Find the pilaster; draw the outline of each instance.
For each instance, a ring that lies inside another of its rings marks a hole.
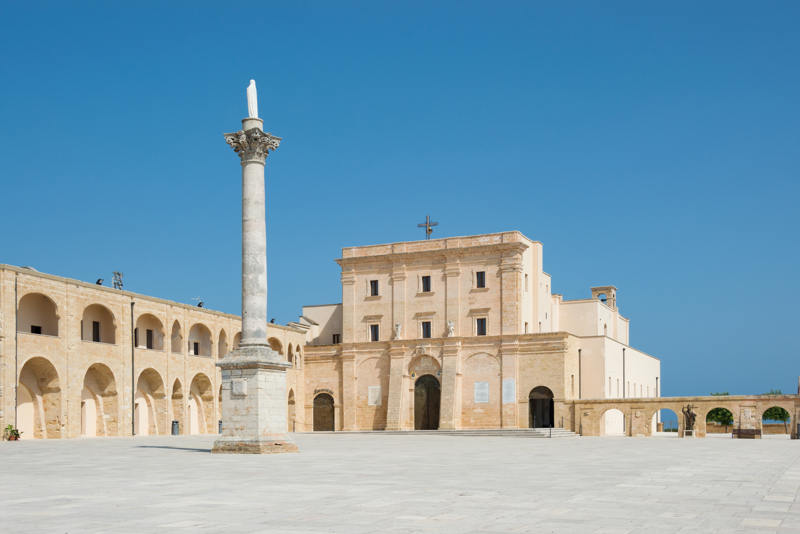
[[[406,382],[406,366],[405,347],[399,344],[393,343],[389,350],[390,364],[389,390],[387,408],[387,430],[402,430],[404,421],[405,407],[407,403],[406,396],[404,393],[407,387]]]
[[[516,342],[504,342],[501,343],[499,354],[501,361],[501,424],[502,428],[515,428],[526,427],[527,425],[521,426],[520,414],[519,413],[521,404],[516,400],[519,396],[518,385],[518,373],[519,347]],[[510,395],[510,402],[505,401]]]
[[[446,279],[445,288],[446,294],[445,317],[445,326],[453,325],[453,336],[459,336],[467,334],[471,334],[471,332],[461,332],[460,319],[460,290],[461,268],[458,260],[452,259],[448,259],[444,268],[444,274]]]
[[[521,253],[515,251],[513,254],[503,257],[500,264],[501,290],[501,335],[514,335],[521,333],[521,299],[522,277],[523,270]]]
[[[406,308],[406,283],[407,277],[405,264],[396,264],[392,266],[391,280],[392,290],[392,320],[391,325],[393,332],[395,329],[395,325],[399,323],[400,327],[401,338],[416,337],[408,335],[405,312]]]
[[[357,430],[357,388],[356,365],[356,357],[354,352],[345,350],[342,354],[341,358],[342,364],[342,400],[343,408],[342,429],[346,431],[351,430]]]
[[[355,284],[356,280],[355,271],[350,267],[347,271],[343,268],[341,276],[342,292],[342,299],[343,303],[342,308],[343,313],[342,318],[342,343],[354,343],[358,341],[355,336],[355,330],[356,288]]]
[[[461,428],[461,340],[446,338],[442,350],[442,363],[440,413],[439,428],[443,430],[453,430]]]

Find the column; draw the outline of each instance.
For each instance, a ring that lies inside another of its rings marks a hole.
[[[357,411],[358,407],[357,396],[356,367],[356,357],[354,352],[347,351],[343,351],[341,358],[342,360],[342,397],[341,401],[343,408],[342,430],[357,430]]]
[[[402,430],[404,425],[405,407],[406,399],[405,391],[406,386],[405,382],[406,366],[405,350],[403,346],[393,344],[389,349],[390,361],[390,370],[389,391],[387,405],[387,430]]]
[[[441,378],[442,386],[440,405],[440,417],[439,428],[443,430],[452,430],[459,429],[461,425],[461,389],[460,385],[461,375],[461,363],[460,359],[461,341],[457,338],[446,338],[444,344],[442,352],[443,361]]]
[[[238,349],[230,353],[216,364],[221,368],[223,405],[223,434],[215,443],[212,453],[251,453],[255,454],[293,452],[299,450],[287,434],[287,407],[286,372],[290,365],[267,344],[267,277],[265,191],[264,177],[265,161],[269,151],[278,148],[281,139],[262,131],[262,120],[253,117],[242,120],[242,130],[225,135],[225,140],[240,157],[242,169],[242,338]]]

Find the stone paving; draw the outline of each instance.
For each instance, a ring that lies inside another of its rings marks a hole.
[[[18,532],[151,532],[388,533],[411,532],[485,533],[552,532],[579,533],[800,532],[800,442],[783,439],[743,440],[717,439],[624,438],[529,439],[440,435],[304,434],[295,436],[302,453],[267,456],[210,455],[214,436],[121,438],[0,443],[0,515],[4,530]]]

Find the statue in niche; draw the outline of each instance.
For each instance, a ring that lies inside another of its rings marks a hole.
[[[695,422],[696,414],[694,413],[692,405],[689,404],[683,408],[682,411],[685,421],[685,431],[693,431]]]
[[[394,324],[394,331],[395,339],[400,339],[401,333],[401,325],[399,322]]]
[[[454,337],[455,333],[455,325],[453,320],[448,320],[447,323],[447,337]]]

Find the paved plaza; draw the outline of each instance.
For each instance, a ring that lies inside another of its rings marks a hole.
[[[383,533],[402,532],[502,533],[509,532],[621,533],[800,532],[800,442],[783,439],[756,440],[649,438],[579,438],[545,439],[435,435],[340,434],[296,434],[301,454],[250,456],[209,454],[214,436],[124,438],[7,442],[0,443],[3,483],[0,490],[3,523],[17,532],[155,532]]]

